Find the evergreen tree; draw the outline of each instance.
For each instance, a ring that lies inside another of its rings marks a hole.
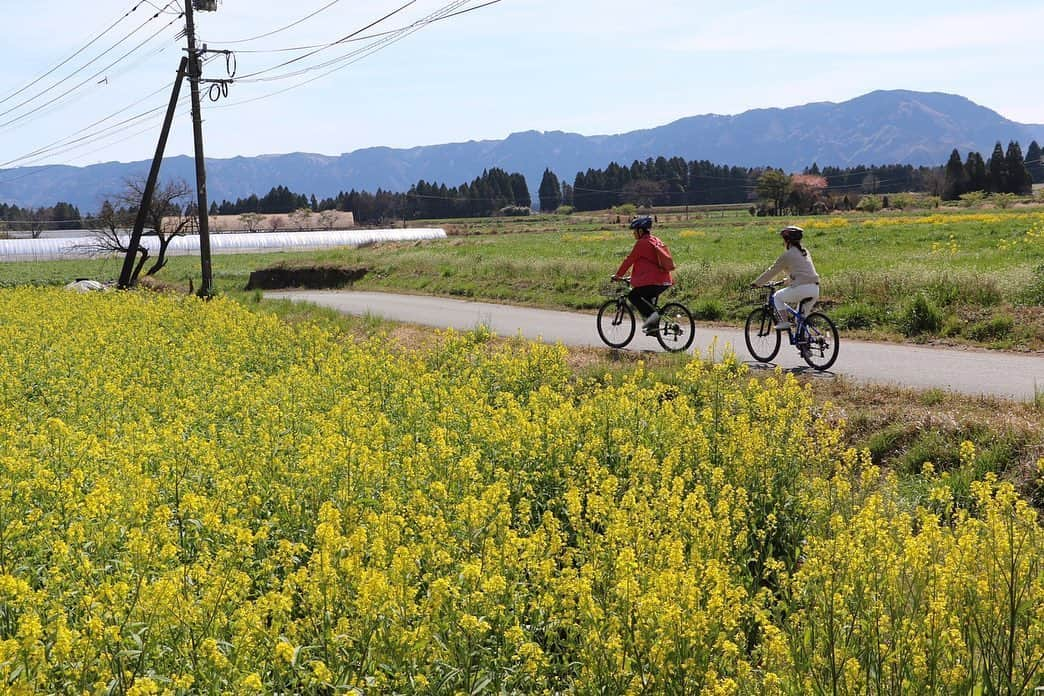
[[[988,191],[998,193],[1007,191],[1008,180],[1008,175],[1005,156],[1000,142],[997,140],[993,153],[987,163],[988,179]]]
[[[945,174],[943,198],[946,200],[955,200],[968,191],[968,178],[961,160],[958,150],[954,148],[945,167]]]
[[[562,182],[562,205],[570,206],[574,206],[574,187],[566,182]]]
[[[553,212],[562,205],[562,199],[561,184],[558,177],[549,169],[545,169],[538,192],[540,210],[543,212]]]
[[[1027,150],[1024,163],[1030,174],[1033,183],[1044,183],[1044,161],[1041,160],[1044,158],[1044,152],[1035,140],[1030,143]]]
[[[510,177],[511,188],[514,193],[514,206],[529,208],[532,204],[532,200],[525,177],[520,173],[512,173]]]
[[[982,158],[980,152],[970,151],[964,166],[967,180],[967,184],[966,191],[987,191],[989,184],[989,178],[985,162]]]
[[[1005,156],[1005,161],[1007,172],[1007,186],[1006,191],[1018,195],[1028,195],[1032,189],[1032,179],[1026,168],[1020,146],[1017,141],[1010,141]]]

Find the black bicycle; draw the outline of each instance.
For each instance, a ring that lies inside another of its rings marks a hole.
[[[821,312],[805,313],[806,307],[815,299],[810,297],[800,300],[797,311],[788,305],[784,305],[792,320],[790,327],[786,329],[790,344],[796,347],[804,361],[812,368],[821,371],[829,369],[837,359],[839,347],[839,336],[836,326],[830,318]],[[760,306],[754,309],[747,318],[745,326],[745,340],[749,353],[760,362],[770,362],[778,353],[781,343],[782,329],[777,329],[773,301],[773,297],[782,280],[760,287],[758,298]]]
[[[597,316],[597,327],[600,338],[609,346],[615,348],[623,348],[634,338],[637,327],[635,312],[627,298],[630,287],[629,278],[611,280],[602,292],[610,298],[599,308]],[[695,322],[690,311],[679,302],[670,302],[656,308],[660,318],[656,327],[644,331],[648,335],[655,336],[660,345],[668,352],[679,352],[688,349],[694,340]],[[655,307],[659,301],[653,302]]]

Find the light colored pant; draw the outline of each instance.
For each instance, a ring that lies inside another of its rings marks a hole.
[[[785,287],[777,291],[773,296],[773,303],[778,313],[783,314],[784,310],[784,303],[797,310],[799,302],[804,299],[810,297],[814,300],[805,307],[805,314],[811,312],[820,295],[820,289],[818,284],[801,284],[803,285],[789,286]]]

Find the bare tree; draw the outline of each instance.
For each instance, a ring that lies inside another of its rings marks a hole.
[[[261,226],[264,221],[264,216],[255,212],[248,212],[240,215],[239,220],[249,232],[254,233],[260,231]]]
[[[87,219],[87,226],[92,232],[87,243],[82,244],[77,247],[93,254],[128,254],[129,231],[134,225],[143,196],[145,185],[144,180],[130,179],[125,181],[124,189],[113,196],[115,204],[106,199],[97,215]],[[145,275],[154,275],[167,264],[166,251],[175,237],[182,236],[195,227],[196,219],[189,207],[181,203],[194,192],[184,180],[170,181],[154,190],[151,204],[148,209],[146,223],[159,241],[159,249],[154,262]],[[144,245],[139,244],[134,253],[141,255],[130,279],[132,286],[136,281],[150,252]]]
[[[302,230],[305,227],[312,215],[311,209],[304,207],[302,207],[295,210],[287,215],[296,226],[298,230]]]
[[[134,223],[134,214],[126,208],[114,206],[109,200],[105,200],[97,215],[85,218],[85,225],[91,232],[87,242],[77,245],[77,248],[94,255],[128,254],[129,237],[125,232]],[[134,284],[149,255],[148,248],[139,244],[135,253],[141,255],[132,273],[130,283]]]
[[[319,215],[319,221],[321,226],[328,231],[332,230],[337,222],[339,216],[337,212],[333,210],[324,210]]]
[[[282,216],[278,215],[271,215],[268,219],[268,227],[272,232],[276,232],[283,227],[285,220]]]
[[[154,275],[167,264],[166,252],[173,239],[197,228],[198,222],[186,204],[190,200],[194,191],[185,180],[171,180],[155,188],[146,218],[159,242],[159,248],[155,261],[145,275]],[[120,198],[121,202],[136,213],[144,194],[145,182],[136,178],[125,181],[126,187]]]
[[[48,211],[43,207],[35,209],[28,209],[27,223],[32,238],[36,239],[40,237],[48,219]]]

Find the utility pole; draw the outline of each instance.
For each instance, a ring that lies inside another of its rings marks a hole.
[[[181,88],[189,60],[184,56],[181,60],[155,154],[146,183],[126,253],[118,285],[122,289],[130,288],[134,275],[134,260],[137,255],[144,226],[151,205],[154,191]]]
[[[216,0],[185,0],[186,33],[189,68],[197,193],[199,245],[200,249],[202,279],[198,294],[208,299],[213,293],[210,240],[209,235],[209,213],[207,197],[199,87],[202,66],[199,51],[196,46],[193,9],[196,4],[200,10],[216,11]]]

